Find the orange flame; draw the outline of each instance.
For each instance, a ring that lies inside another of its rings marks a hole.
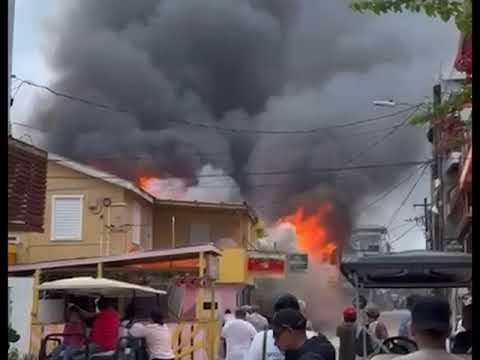
[[[137,182],[140,187],[141,188],[146,191],[148,188],[150,181],[153,178],[143,175],[145,176],[140,176],[137,178]]]
[[[293,214],[284,217],[278,220],[276,224],[277,225],[288,223],[294,228],[296,235],[298,248],[313,257],[323,259],[332,256],[337,247],[329,237],[328,230],[325,224],[325,218],[333,209],[333,205],[327,202],[311,215],[306,215],[305,210],[301,207],[296,210]]]

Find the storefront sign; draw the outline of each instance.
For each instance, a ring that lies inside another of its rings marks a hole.
[[[445,250],[448,252],[464,252],[464,248],[463,244],[456,241],[451,241],[451,242],[447,244]]]
[[[287,256],[288,262],[288,266],[289,272],[297,273],[302,272],[306,272],[308,269],[308,255],[306,254],[290,254]]]
[[[286,263],[286,259],[284,255],[278,254],[263,253],[257,252],[259,253],[249,253],[247,265],[248,272],[255,277],[263,277],[267,278],[272,277],[282,277],[285,275]]]

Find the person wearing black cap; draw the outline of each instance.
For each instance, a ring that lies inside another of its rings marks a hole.
[[[307,321],[300,311],[292,309],[284,309],[275,314],[272,322],[273,336],[276,346],[285,353],[285,360],[335,360],[335,348],[324,335],[315,336],[308,339],[306,333],[306,327]]]
[[[257,333],[253,340],[246,358],[246,360],[284,360],[284,355],[277,347],[273,338],[273,334],[272,330],[268,330]],[[293,295],[288,293],[279,297],[274,304],[274,314],[284,309],[292,309],[300,311],[300,305],[298,299]],[[307,337],[315,334],[307,333]]]
[[[450,308],[449,304],[445,299],[434,296],[423,296],[417,298],[412,310],[412,316],[411,329],[419,350],[410,354],[394,358],[394,360],[461,360],[457,356],[446,351],[446,340],[450,331]]]

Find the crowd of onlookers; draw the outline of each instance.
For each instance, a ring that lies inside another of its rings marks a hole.
[[[257,308],[250,306],[241,307],[232,311],[226,309],[221,326],[222,352],[219,356],[228,360],[353,360],[381,353],[405,354],[394,358],[400,360],[451,360],[460,359],[454,354],[464,354],[471,353],[472,345],[472,302],[470,298],[464,303],[461,322],[457,331],[451,336],[451,313],[449,303],[442,298],[433,296],[410,296],[407,300],[408,312],[401,321],[397,334],[392,337],[382,320],[379,308],[372,304],[361,307],[347,307],[343,312],[343,318],[336,331],[339,340],[338,357],[334,345],[320,332],[314,331],[305,314],[305,304],[289,293],[277,298],[273,306],[274,314],[270,321],[259,313]],[[50,355],[53,360],[71,360],[85,352],[89,354],[115,352],[121,339],[143,339],[146,351],[150,360],[169,360],[174,358],[171,341],[172,334],[166,324],[161,309],[152,309],[149,321],[136,322],[133,303],[127,306],[122,320],[110,300],[101,297],[96,304],[97,310],[92,313],[84,310],[76,305],[70,304],[67,311],[67,317],[64,329],[64,341]],[[94,322],[87,337],[85,322],[88,318]],[[446,351],[448,338],[450,351]]]
[[[278,299],[274,305],[274,316],[270,323],[253,309],[238,308],[233,318],[230,310],[226,310],[222,332],[224,343],[224,355],[227,360],[311,360],[353,360],[384,353],[397,354],[396,360],[452,360],[461,359],[454,354],[469,354],[472,350],[472,299],[464,303],[460,330],[451,336],[451,312],[449,303],[443,298],[435,296],[409,296],[407,300],[408,311],[401,321],[397,334],[391,336],[385,324],[381,319],[381,314],[377,306],[372,304],[359,307],[347,307],[343,312],[343,321],[337,326],[336,335],[339,339],[338,358],[334,346],[322,333],[313,331],[305,315],[305,307],[293,295],[287,294]]]

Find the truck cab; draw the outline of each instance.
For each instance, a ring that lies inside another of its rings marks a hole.
[[[387,241],[388,232],[386,227],[373,225],[371,226],[361,226],[354,229],[342,253],[352,255],[354,254],[367,256],[372,255],[384,254],[389,252],[389,247]]]

